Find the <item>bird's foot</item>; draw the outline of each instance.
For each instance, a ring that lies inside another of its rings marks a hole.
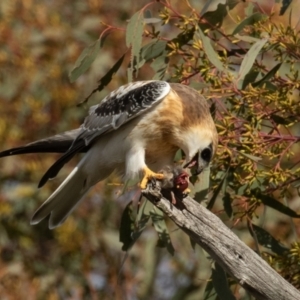
[[[143,170],[144,175],[142,181],[141,180],[140,185],[141,189],[146,189],[148,181],[152,178],[154,178],[160,180],[164,179],[165,177],[164,175],[160,173],[156,173],[150,170],[149,168],[145,167]]]
[[[182,193],[184,194],[182,195],[186,195],[190,194],[191,190],[188,188],[186,188]]]

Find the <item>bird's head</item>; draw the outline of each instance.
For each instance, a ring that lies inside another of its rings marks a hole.
[[[213,156],[213,146],[214,145],[210,144],[209,145],[203,148],[199,149],[198,150],[194,156],[189,160],[187,162],[184,166],[184,168],[193,168],[195,176],[201,173],[209,164]]]

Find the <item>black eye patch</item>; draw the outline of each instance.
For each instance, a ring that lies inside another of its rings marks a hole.
[[[212,156],[212,152],[210,148],[206,148],[204,149],[203,149],[201,153],[201,157],[204,161],[209,162]]]

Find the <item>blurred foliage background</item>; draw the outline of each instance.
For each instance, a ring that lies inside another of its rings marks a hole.
[[[163,78],[192,85],[203,92],[211,102],[220,135],[220,148],[211,170],[210,195],[214,196],[213,210],[246,243],[259,252],[259,247],[264,246],[261,255],[288,280],[299,288],[299,238],[300,224],[297,213],[300,205],[296,184],[300,173],[298,164],[299,104],[299,28],[299,1],[293,1],[287,11],[280,15],[281,1],[230,1],[225,11],[210,7],[206,13],[206,1],[174,1],[170,2],[77,0],[70,1],[2,0],[0,4],[0,130],[1,150],[17,146],[79,126],[87,112],[88,105],[76,106],[97,86],[97,82],[127,50],[125,41],[126,27],[133,14],[143,8],[152,16],[161,20],[159,24],[150,22],[144,29],[143,46],[157,38],[168,43],[160,61],[158,56],[144,65],[143,58],[136,63],[141,69],[134,79]],[[211,276],[211,259],[198,247],[192,248],[189,239],[165,218],[175,252],[172,257],[165,248],[157,247],[158,236],[150,223],[126,256],[118,237],[123,210],[130,201],[136,199],[138,191],[133,189],[122,196],[118,177],[98,184],[62,226],[52,231],[48,229],[46,220],[36,226],[30,226],[29,221],[35,210],[54,190],[76,164],[75,158],[60,173],[58,177],[38,191],[37,184],[44,172],[59,156],[34,154],[4,158],[0,162],[0,299],[204,299],[203,295]],[[193,39],[197,17],[203,21],[201,29],[211,40],[222,64],[232,70],[238,70],[243,58],[250,47],[249,40],[230,35],[235,29],[238,34],[259,39],[268,34],[268,52],[253,65],[241,85],[227,74],[220,76],[205,48],[205,39],[201,34]],[[69,75],[82,51],[97,39],[108,26],[114,27],[89,69],[74,82],[70,84]],[[131,61],[130,55],[126,55],[124,62],[107,87],[92,96],[89,105],[98,102],[109,92],[128,81],[127,68]],[[237,299],[251,299],[239,286],[230,281],[232,291]],[[281,73],[271,72],[275,61],[284,64]],[[229,59],[229,52],[237,49],[244,50]],[[268,246],[272,241],[280,250]],[[272,137],[266,141],[261,132]],[[247,23],[236,30],[245,18]],[[275,129],[269,132],[261,127]],[[262,79],[261,84],[252,84]],[[226,1],[215,1],[223,5]],[[214,295],[210,299],[219,299]]]

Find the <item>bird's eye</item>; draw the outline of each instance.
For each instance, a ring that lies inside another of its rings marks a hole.
[[[201,157],[204,161],[209,162],[211,158],[212,154],[212,152],[210,148],[205,148],[201,153]]]

